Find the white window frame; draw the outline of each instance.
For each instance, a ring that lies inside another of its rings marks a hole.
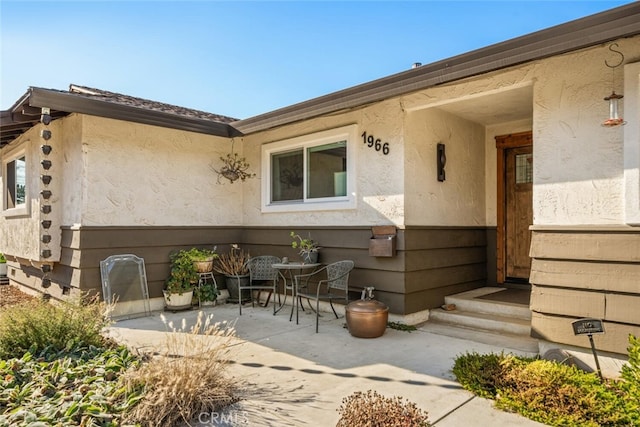
[[[356,163],[355,159],[357,135],[357,125],[349,125],[342,127],[328,130],[270,143],[262,145],[261,158],[262,162],[261,173],[262,189],[261,194],[262,204],[262,212],[293,212],[323,210],[356,209]],[[334,143],[341,141],[347,141],[347,165],[346,196],[331,197],[327,198],[271,202],[272,181],[271,155],[298,149],[302,149],[305,157],[304,185],[306,189],[306,157],[307,149],[317,146]]]
[[[2,185],[2,216],[7,217],[29,215],[29,197],[30,189],[28,173],[28,156],[25,148],[23,148],[12,152],[7,155],[3,156],[2,163],[2,172],[3,176]],[[8,185],[7,168],[10,163],[23,157],[25,160],[25,202],[12,208],[8,208]]]

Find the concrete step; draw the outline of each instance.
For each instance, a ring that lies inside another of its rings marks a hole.
[[[512,353],[526,357],[536,357],[539,353],[539,345],[538,340],[527,336],[515,335],[504,333],[497,333],[443,323],[431,319],[418,328],[422,331],[442,335],[503,348],[506,353]]]
[[[515,335],[530,336],[531,324],[530,320],[514,317],[501,315],[494,313],[486,313],[463,310],[457,308],[454,310],[449,311],[441,309],[434,309],[430,311],[429,317],[429,321],[436,321],[443,323],[471,328],[478,330],[484,330],[499,333],[506,333]]]
[[[466,292],[445,297],[445,304],[455,304],[457,310],[465,312],[470,312],[490,314],[531,321],[531,311],[527,305],[481,299],[479,297],[503,290],[505,288],[493,287],[485,287]]]

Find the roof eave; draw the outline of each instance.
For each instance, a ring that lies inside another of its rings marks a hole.
[[[617,39],[640,34],[640,2],[635,2],[617,8],[523,36],[390,76],[243,120],[232,122],[232,126],[244,134],[248,134],[342,110],[354,108],[446,83],[524,63],[585,48]]]
[[[237,133],[227,124],[203,119],[180,116],[159,111],[155,111],[106,101],[88,98],[68,93],[39,88],[31,88],[29,96],[29,106],[39,108],[46,107],[56,110],[79,113],[121,120],[182,130],[224,137],[231,137]]]

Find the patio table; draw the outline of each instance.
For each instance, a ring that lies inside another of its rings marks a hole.
[[[313,270],[322,265],[319,263],[288,262],[290,263],[280,263],[272,264],[272,267],[278,270],[283,278],[284,284],[284,299],[276,311],[276,313],[280,311],[285,304],[288,295],[287,291],[290,290],[292,297],[292,307],[289,320],[291,321],[293,316],[296,294],[296,289],[294,277],[297,274],[302,274],[303,271],[308,270]]]

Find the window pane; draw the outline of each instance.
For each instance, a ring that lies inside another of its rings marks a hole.
[[[7,206],[8,210],[17,206],[25,204],[26,200],[26,178],[25,157],[21,157],[21,158],[8,162],[6,172]]]
[[[532,162],[533,158],[532,154],[517,154],[516,157],[516,184],[532,183],[533,166]]]
[[[26,200],[26,164],[25,157],[21,157],[15,161],[16,163],[16,205],[25,204]]]
[[[284,153],[273,154],[271,158],[271,171],[272,175],[271,179],[272,187],[271,192],[272,202],[283,201],[303,200],[303,151],[301,149]]]
[[[308,171],[307,198],[318,198],[346,196],[346,168],[347,160],[346,141],[340,141],[340,142],[309,148],[307,152],[308,158]]]

